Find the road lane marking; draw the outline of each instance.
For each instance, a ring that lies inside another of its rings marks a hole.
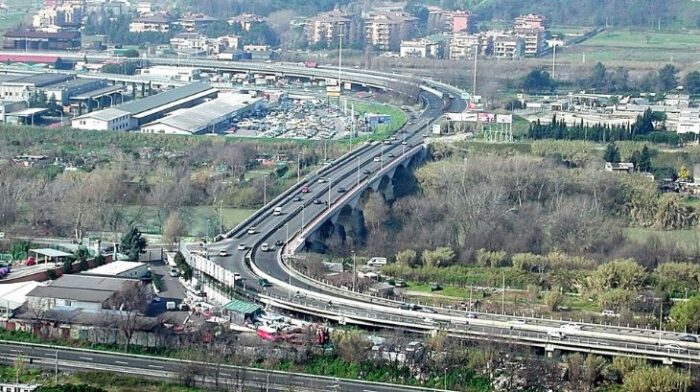
[[[8,350],[11,352],[18,353],[23,352],[20,350],[12,349]]]
[[[159,369],[163,369],[163,367],[164,366],[154,365],[149,364],[148,367],[153,368]]]
[[[128,365],[128,363],[123,361],[115,361],[116,364],[124,365]]]
[[[227,373],[222,373],[224,372],[220,373],[220,376],[226,377],[230,378],[231,376],[231,374]]]
[[[93,361],[93,358],[89,357],[85,357],[81,356],[78,358],[84,360],[89,361]]]

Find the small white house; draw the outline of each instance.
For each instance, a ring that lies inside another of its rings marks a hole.
[[[132,278],[139,279],[145,277],[148,273],[148,265],[141,262],[119,261],[115,261],[83,272],[81,274],[96,276],[105,276],[125,278]]]

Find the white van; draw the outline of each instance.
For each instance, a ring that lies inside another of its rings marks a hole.
[[[280,206],[278,206],[274,208],[273,212],[273,216],[278,216],[282,214],[282,207]]]
[[[387,264],[387,259],[384,257],[372,257],[367,263],[368,266],[376,267],[383,266]]]

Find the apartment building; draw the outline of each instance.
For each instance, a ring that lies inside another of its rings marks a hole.
[[[171,18],[165,15],[152,15],[148,16],[142,16],[132,20],[129,25],[129,31],[134,33],[155,32],[166,33],[170,31],[172,22]]]
[[[526,57],[536,57],[542,54],[547,49],[545,19],[542,15],[529,14],[521,16],[515,18],[514,25],[514,33],[522,38],[524,43],[524,47],[523,52]]]
[[[340,11],[336,10],[320,14],[309,20],[306,26],[307,39],[309,43],[314,44],[322,43],[329,44],[339,42],[339,37],[344,36],[343,41],[347,43],[351,41],[353,37],[351,35],[352,19],[346,14]]]
[[[417,23],[417,18],[408,15],[402,12],[378,12],[368,14],[365,18],[364,26],[365,40],[366,44],[371,45],[380,50],[396,51],[400,50],[401,41],[412,38],[415,32]]]
[[[208,38],[200,33],[180,33],[170,39],[170,45],[173,50],[177,52],[192,53],[205,53],[209,55],[214,54],[218,54],[227,49],[236,49],[238,46],[238,41],[239,37],[235,36],[225,36],[217,38]]]
[[[197,14],[189,13],[182,16],[176,23],[181,26],[184,31],[189,32],[201,31],[205,29],[213,23],[219,19],[207,15],[201,14]]]
[[[466,11],[453,11],[448,14],[447,21],[447,31],[452,33],[461,32],[466,32],[470,30],[473,19],[470,13]]]
[[[459,60],[472,59],[475,53],[479,53],[479,55],[487,55],[492,53],[493,49],[493,37],[486,34],[471,34],[464,32],[459,32],[451,35],[448,46],[448,58],[451,60]]]
[[[524,50],[525,46],[524,39],[520,36],[513,34],[501,33],[503,34],[492,35],[493,43],[493,56],[500,58],[508,58],[512,59],[522,57],[524,54]]]
[[[260,16],[252,14],[246,13],[229,19],[228,22],[229,25],[236,25],[236,24],[240,25],[241,29],[245,31],[250,31],[252,27],[261,24],[265,23],[264,18]]]
[[[62,4],[55,7],[49,7],[43,8],[36,12],[32,17],[32,25],[34,29],[38,31],[55,32],[67,28],[79,28],[80,26],[83,15],[83,10],[82,6],[73,4]]]
[[[440,43],[425,39],[419,39],[417,40],[401,41],[400,48],[400,57],[408,57],[431,58],[440,58]]]

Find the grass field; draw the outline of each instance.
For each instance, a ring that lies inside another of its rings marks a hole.
[[[204,237],[208,235],[218,234],[218,226],[219,214],[218,209],[206,206],[181,208],[179,211],[185,227],[187,236],[196,237]],[[159,234],[160,227],[156,210],[150,207],[146,207],[141,210],[137,207],[133,206],[126,209],[126,217],[127,221],[133,220],[133,224],[143,232],[151,234]],[[226,229],[232,228],[250,216],[255,210],[242,208],[223,208],[221,212],[223,224]]]
[[[603,62],[674,62],[693,62],[698,60],[697,52],[700,47],[700,32],[696,31],[680,32],[614,30],[609,29],[573,47],[567,48],[557,57],[562,61],[581,62],[585,59],[586,63]]]
[[[700,230],[663,230],[639,228],[626,228],[624,231],[625,238],[631,241],[643,243],[653,236],[656,236],[662,240],[677,244],[681,248],[689,251],[693,251],[700,247]]]
[[[0,32],[3,32],[30,18],[30,15],[38,8],[37,5],[41,3],[33,0],[6,0],[5,2],[7,9],[0,10]]]

